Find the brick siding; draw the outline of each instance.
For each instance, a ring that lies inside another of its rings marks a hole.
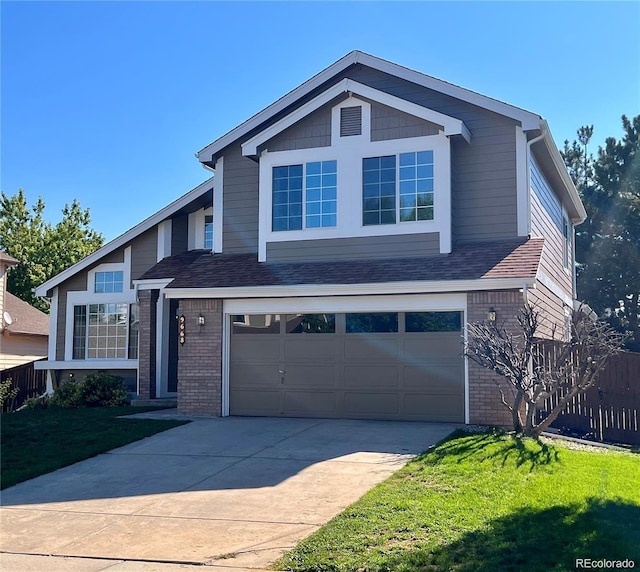
[[[139,304],[139,346],[138,369],[138,395],[140,399],[152,399],[156,397],[156,323],[157,319],[156,308],[159,295],[159,290],[141,290],[138,292]]]
[[[185,316],[185,344],[179,344],[178,355],[178,411],[188,415],[221,416],[222,376],[222,301],[207,299],[188,299],[180,301],[179,311]],[[201,314],[206,321],[203,327],[198,325],[198,318]]]

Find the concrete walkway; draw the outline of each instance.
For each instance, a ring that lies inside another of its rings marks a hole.
[[[456,426],[445,424],[334,420],[255,418],[198,419],[198,420],[5,490],[2,494],[0,551],[0,567],[3,571],[58,570],[166,571],[205,565],[221,571],[266,568],[268,564],[417,455],[450,433]]]

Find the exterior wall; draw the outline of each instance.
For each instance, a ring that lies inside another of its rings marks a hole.
[[[531,181],[530,191],[531,209],[531,236],[545,237],[545,242],[541,262],[541,269],[569,296],[573,299],[573,279],[571,270],[574,266],[574,257],[571,251],[572,245],[569,245],[569,263],[568,268],[564,268],[564,252],[563,215],[561,203],[536,163],[532,161],[530,165]]]
[[[47,357],[48,347],[48,341],[46,336],[28,336],[16,334],[11,334],[7,331],[2,333],[0,341],[1,348],[0,357],[0,370],[6,369],[34,361],[42,358]]]
[[[336,103],[332,103],[321,107],[293,125],[288,129],[277,135],[263,145],[259,150],[260,151],[265,148],[272,152],[330,146],[331,142],[331,106]]]
[[[87,271],[83,271],[58,286],[58,309],[56,318],[56,360],[64,360],[65,356],[66,323],[67,301],[67,294],[71,291],[87,291]]]
[[[133,280],[137,278],[157,263],[157,227],[153,227],[130,242],[127,246],[131,246],[131,279]],[[99,263],[105,262],[100,259]]]
[[[560,340],[564,339],[566,334],[565,315],[565,309],[568,309],[561,299],[559,298],[543,284],[537,281],[535,289],[528,290],[528,300],[538,308],[542,315],[542,319],[539,334],[543,338]]]
[[[140,290],[138,294],[139,300],[139,340],[138,363],[138,398],[143,399],[151,399],[156,397],[156,334],[157,316],[156,307],[159,296],[159,290]]]
[[[486,369],[481,367],[469,359],[468,364],[469,386],[469,402],[470,424],[479,424],[512,426],[511,412],[502,404],[500,394],[496,382],[500,379],[497,375]],[[475,322],[486,321],[489,308],[493,307],[496,312],[498,324],[504,324],[508,329],[517,327],[516,316],[523,303],[523,294],[518,290],[496,292],[472,292],[467,295],[467,321],[471,323]]]
[[[223,228],[223,244],[224,252],[228,254],[253,252],[257,253],[258,247],[258,183],[259,171],[258,164],[248,158],[242,156],[240,144],[235,144],[224,151]]]
[[[179,345],[178,356],[178,409],[182,414],[197,415],[221,416],[222,409],[222,300],[200,299],[180,300],[180,310],[185,318],[185,344]],[[196,324],[200,314],[205,317],[205,325],[200,327]]]
[[[373,237],[361,237],[281,242],[267,243],[267,259],[271,262],[287,262],[312,260],[316,261],[325,260],[369,259],[436,255],[439,254],[439,232],[429,234],[415,234]]]
[[[187,251],[188,247],[189,219],[188,215],[184,214],[176,217],[172,219],[171,255],[176,255]]]
[[[452,143],[452,185],[453,239],[462,242],[498,239],[517,236],[517,216],[515,138],[515,121],[471,104],[361,65],[346,69],[337,79],[348,77],[361,83],[439,112],[462,120],[471,132],[471,144],[455,139]]]
[[[439,131],[438,126],[387,106],[375,102],[371,102],[371,141],[378,141],[432,135],[437,135]]]

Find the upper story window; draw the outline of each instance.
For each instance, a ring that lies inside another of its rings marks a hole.
[[[434,219],[434,184],[433,151],[419,151],[387,156],[367,158],[363,159],[363,225],[395,224],[396,222],[429,221]]]
[[[301,230],[305,228],[336,227],[337,207],[337,160],[311,162],[303,164],[273,167],[272,172],[272,231],[278,231]]]
[[[213,215],[206,215],[204,222],[204,249],[213,249],[213,239],[214,235],[213,220]]]
[[[123,292],[123,271],[109,271],[105,272],[95,272],[95,280],[94,293],[119,293]]]

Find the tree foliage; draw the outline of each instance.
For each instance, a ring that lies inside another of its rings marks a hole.
[[[614,328],[628,334],[627,349],[640,352],[640,115],[630,120],[624,115],[621,120],[624,131],[623,139],[607,138],[604,147],[599,147],[596,158],[588,152],[588,145],[593,133],[593,125],[578,129],[578,140],[570,143],[566,140],[562,153],[565,163],[585,205],[588,217],[576,230],[577,289],[579,298],[586,301],[599,315],[605,317]]]
[[[593,386],[611,357],[621,351],[625,337],[603,321],[595,319],[581,307],[573,312],[570,339],[565,341],[543,341],[537,336],[546,319],[535,306],[523,305],[517,317],[518,328],[511,330],[493,323],[478,322],[469,324],[465,353],[471,360],[501,376],[496,382],[504,405],[511,411],[513,427],[516,432],[537,438],[557,417],[564,407],[579,393]],[[555,405],[547,410],[550,397]]]
[[[41,198],[29,209],[24,192],[21,188],[15,195],[9,196],[2,191],[0,202],[0,249],[17,259],[19,263],[8,275],[8,291],[43,311],[48,312],[48,305],[32,293],[34,288],[98,249],[104,242],[104,237],[90,226],[91,219],[89,209],[83,209],[77,200],[62,208],[62,220],[53,226],[44,219],[45,202]]]

